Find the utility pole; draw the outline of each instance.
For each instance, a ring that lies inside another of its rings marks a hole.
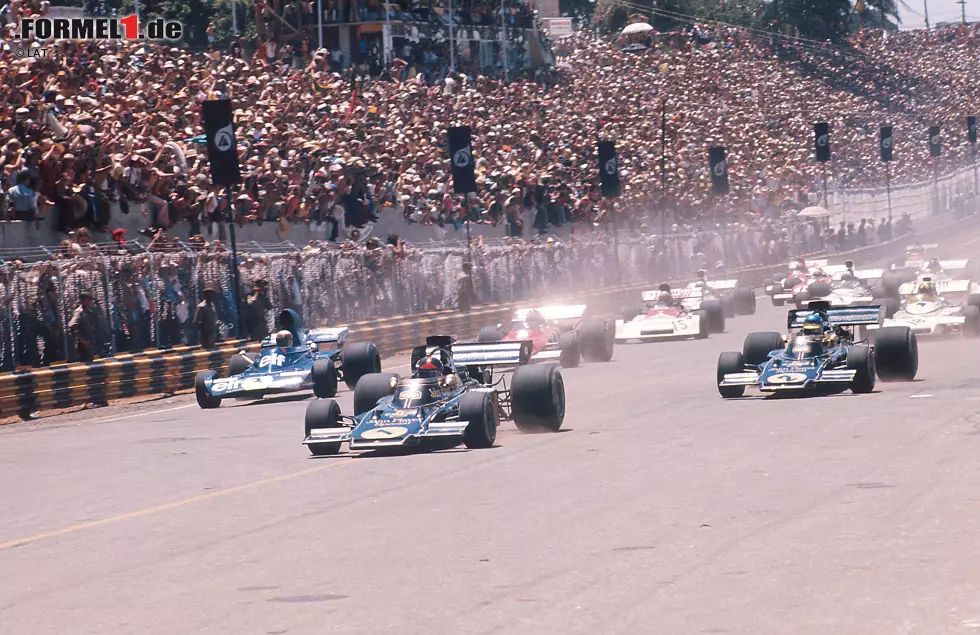
[[[930,25],[928,9],[928,0],[924,0],[924,17],[927,31],[931,29]]]
[[[957,3],[961,5],[962,21],[962,25],[967,25],[965,9],[966,1],[966,0],[957,0]]]

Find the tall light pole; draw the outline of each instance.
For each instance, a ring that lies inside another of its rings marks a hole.
[[[928,0],[923,0],[924,4],[924,16],[926,28],[928,30],[930,30],[930,25],[928,9]]]
[[[318,49],[324,49],[323,40],[323,23],[322,25],[323,15],[322,0],[317,0],[318,16]]]
[[[506,20],[505,5],[503,1],[501,1],[501,46],[503,58],[503,73],[504,81],[507,81],[508,77],[508,53],[507,48],[508,44]]]
[[[232,26],[233,31],[233,35],[237,36],[239,34],[237,22],[237,7],[236,0],[231,0]]]
[[[451,71],[455,71],[456,67],[455,62],[455,43],[453,11],[453,0],[449,0],[449,23],[450,67]]]

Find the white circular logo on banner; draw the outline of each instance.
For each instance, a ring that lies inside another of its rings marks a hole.
[[[936,146],[940,145],[941,141],[941,137],[938,135],[931,137],[931,144]]]
[[[465,168],[469,166],[471,162],[471,148],[468,146],[457,151],[453,156],[453,164],[458,168]]]
[[[828,145],[829,141],[828,135],[825,134],[818,137],[817,141],[817,145],[822,147]]]
[[[882,139],[881,144],[883,148],[888,149],[892,147],[892,140],[891,136],[886,138]]]
[[[724,161],[719,163],[714,166],[713,171],[715,175],[720,177],[725,175],[727,171],[727,163],[728,162]]]
[[[224,152],[231,150],[235,146],[234,132],[231,122],[229,124],[219,129],[215,136],[214,143],[217,150]]]
[[[617,170],[617,163],[615,158],[610,158],[605,164],[604,169],[606,173],[610,176],[616,174]]]

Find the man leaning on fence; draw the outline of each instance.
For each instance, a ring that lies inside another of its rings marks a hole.
[[[208,287],[203,291],[204,298],[197,306],[193,321],[195,326],[198,330],[200,337],[200,343],[202,348],[209,349],[214,347],[218,339],[217,314],[214,303],[216,293],[214,287]]]
[[[84,362],[91,362],[100,350],[101,335],[103,331],[103,324],[101,311],[95,303],[93,293],[87,290],[80,293],[80,304],[75,310],[69,323],[69,331],[74,337],[76,350],[79,361]]]

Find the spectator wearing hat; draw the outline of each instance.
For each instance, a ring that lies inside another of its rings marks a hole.
[[[201,346],[206,349],[212,349],[218,341],[217,314],[214,302],[216,294],[215,288],[209,286],[203,291],[204,299],[197,305],[193,320],[195,328],[198,330]]]
[[[474,291],[472,277],[472,266],[470,262],[465,262],[462,266],[462,271],[457,280],[457,307],[459,311],[470,311],[474,300]]]
[[[69,331],[74,338],[76,351],[79,361],[88,363],[92,361],[101,348],[101,335],[103,331],[103,319],[101,311],[95,303],[94,296],[91,291],[86,290],[79,293],[80,304],[75,310],[69,323]]]

